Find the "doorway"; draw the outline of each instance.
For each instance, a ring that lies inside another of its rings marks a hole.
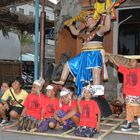
[[[140,15],[139,17],[140,10],[140,6],[139,8],[125,9],[120,9],[118,12],[118,19],[119,27],[118,31],[119,29],[118,38],[118,54],[129,55],[140,55]]]

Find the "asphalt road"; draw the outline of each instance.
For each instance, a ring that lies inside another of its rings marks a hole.
[[[19,134],[15,133],[7,132],[0,131],[0,140],[64,140],[66,139],[52,137],[42,136],[31,135],[23,134]],[[104,140],[140,140],[140,136],[127,135],[117,134],[112,134],[104,138]]]

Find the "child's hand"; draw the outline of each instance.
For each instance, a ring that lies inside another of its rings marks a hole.
[[[61,123],[61,118],[57,117],[55,119],[59,122]]]
[[[7,111],[8,109],[9,111],[9,107],[7,103],[6,104],[5,102],[4,107]]]
[[[82,97],[80,95],[77,100],[77,103],[80,103],[82,99]]]
[[[99,133],[100,129],[98,128],[97,127],[96,132]]]
[[[40,125],[42,121],[45,121],[43,120],[45,119],[41,120],[38,121],[38,125]]]
[[[66,121],[62,118],[60,118],[62,124],[65,125],[66,125]]]

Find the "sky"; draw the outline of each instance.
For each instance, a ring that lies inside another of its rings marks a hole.
[[[58,0],[48,0],[55,4],[57,4]]]

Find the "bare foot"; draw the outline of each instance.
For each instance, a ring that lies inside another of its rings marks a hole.
[[[4,126],[0,129],[3,131],[7,129],[10,129],[12,127],[8,125],[6,126]]]
[[[34,128],[29,131],[32,133],[37,131],[37,128]]]
[[[58,124],[60,123],[57,123],[55,129],[56,130],[60,129],[62,127]]]
[[[61,85],[64,85],[65,82],[63,81],[52,81],[53,83]]]

